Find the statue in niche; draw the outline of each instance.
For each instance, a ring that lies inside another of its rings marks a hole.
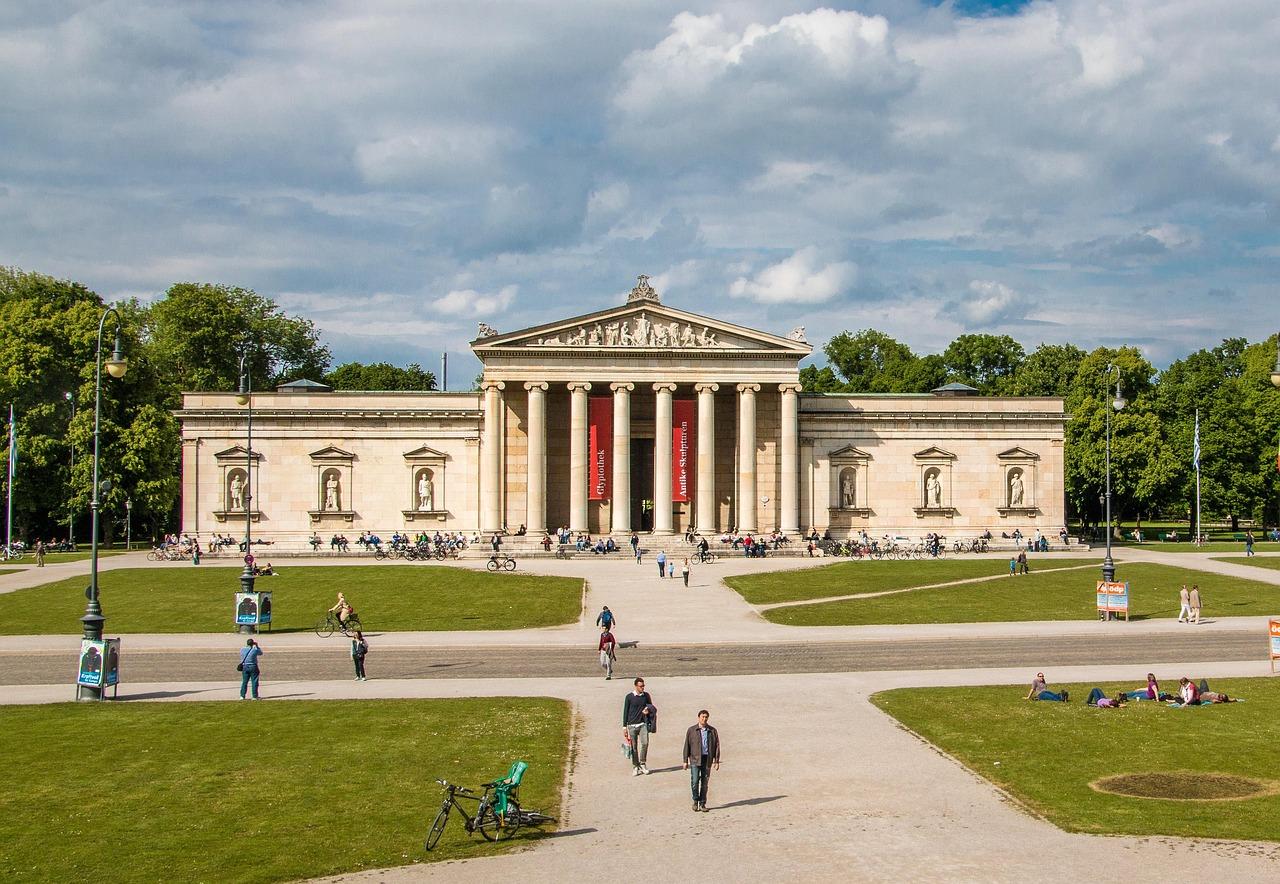
[[[431,511],[433,508],[433,484],[427,471],[423,471],[420,475],[417,485],[418,511]]]
[[[841,506],[847,509],[851,509],[855,507],[856,503],[855,480],[853,470],[845,470],[841,479]]]
[[[686,324],[680,338],[680,345],[683,347],[693,347],[696,343],[696,338],[691,326]]]
[[[1014,472],[1010,480],[1009,492],[1010,506],[1018,507],[1024,505],[1024,485],[1020,472]]]
[[[235,473],[230,482],[230,509],[235,510],[241,510],[245,509],[244,498],[244,481],[240,473]]]
[[[634,342],[636,346],[648,346],[650,342],[651,322],[642,314],[636,317],[635,323]]]
[[[941,484],[938,479],[937,473],[931,471],[927,477],[925,487],[927,506],[935,508],[941,508]]]
[[[324,510],[336,511],[340,509],[339,502],[340,487],[337,473],[329,473],[325,483]]]

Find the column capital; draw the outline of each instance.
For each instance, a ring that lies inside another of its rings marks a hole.
[[[704,382],[694,384],[695,391],[699,393],[708,392],[715,393],[719,388],[719,384],[710,382]]]
[[[753,394],[761,390],[761,385],[757,383],[745,383],[741,384],[737,384],[736,387],[737,392],[742,393],[751,393]]]
[[[589,382],[569,382],[565,385],[570,392],[576,392],[580,390],[584,391],[590,391],[593,385]]]
[[[549,389],[549,384],[546,382],[527,382],[523,384],[523,388],[527,391],[540,390],[544,392]]]
[[[664,382],[660,383],[656,383],[652,385],[652,389],[656,392],[664,392],[673,393],[677,388],[677,384],[670,382]]]
[[[631,382],[615,382],[610,384],[610,390],[616,394],[620,392],[631,393],[635,388],[635,384]]]
[[[502,391],[505,389],[505,382],[497,380],[482,380],[480,384],[481,391],[488,392],[491,390]]]
[[[792,393],[799,394],[802,390],[802,384],[798,383],[785,383],[777,385],[779,390],[782,394]]]

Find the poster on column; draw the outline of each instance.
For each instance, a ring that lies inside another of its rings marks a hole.
[[[672,404],[672,502],[688,502],[691,498],[692,474],[695,457],[695,401],[676,399]]]
[[[588,404],[589,440],[589,452],[588,498],[592,500],[601,500],[610,499],[611,495],[610,487],[612,466],[613,401],[611,397],[590,397]]]

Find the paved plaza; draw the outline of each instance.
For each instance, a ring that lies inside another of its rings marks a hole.
[[[574,760],[558,835],[508,854],[459,862],[413,866],[340,878],[352,881],[555,881],[634,874],[661,882],[689,877],[720,881],[834,880],[851,881],[1259,881],[1280,878],[1280,845],[1159,838],[1104,837],[1068,834],[1022,810],[993,787],[903,729],[866,700],[874,691],[905,686],[1009,684],[1011,700],[1020,695],[1034,667],[1044,665],[1038,648],[1081,644],[1105,653],[1109,644],[1177,639],[1179,626],[1159,619],[1133,623],[1063,622],[801,629],[770,624],[719,580],[726,575],[768,568],[810,568],[809,560],[729,561],[697,570],[689,590],[629,561],[532,561],[529,571],[584,576],[588,583],[580,623],[552,629],[486,633],[400,633],[376,637],[378,651],[499,655],[512,670],[496,677],[379,677],[377,657],[370,656],[371,681],[291,680],[281,671],[289,654],[345,656],[345,644],[302,633],[262,637],[273,656],[265,672],[264,695],[304,699],[539,695],[567,698],[576,708]],[[125,636],[122,698],[168,701],[233,699],[238,689],[223,673],[187,678],[164,666],[186,654],[225,662],[242,640],[230,634]],[[633,777],[620,751],[619,706],[639,655],[651,648],[669,649],[670,661],[749,648],[776,672],[755,674],[644,675],[662,717],[650,751],[650,777]],[[1131,662],[1053,666],[1052,682],[1140,680],[1155,662],[1169,676],[1185,665],[1199,678],[1267,675],[1261,638],[1254,657],[1242,660],[1232,641],[1264,632],[1259,618],[1218,618],[1197,628],[1195,659],[1138,659],[1142,645],[1130,645]],[[70,678],[30,684],[22,673],[45,659],[72,670],[75,636],[0,637],[0,701],[9,704],[65,701],[72,696]],[[970,640],[968,656],[949,665],[857,671],[803,672],[788,662],[808,647],[837,649]],[[680,769],[680,736],[703,706],[722,735],[724,764],[712,778],[708,814],[690,813],[687,774]],[[619,677],[608,683],[598,676],[593,662],[594,616],[603,603],[618,612],[620,641]],[[1125,561],[1143,560],[1232,575],[1246,567],[1197,555],[1125,551]],[[0,592],[88,571],[83,562],[0,576]],[[570,675],[528,676],[521,661],[550,661],[559,655]],[[1280,571],[1248,568],[1245,577],[1280,585]],[[102,560],[103,570],[140,565],[135,555]],[[1023,642],[1001,656],[995,650],[1001,641]],[[769,646],[789,649],[770,659]]]

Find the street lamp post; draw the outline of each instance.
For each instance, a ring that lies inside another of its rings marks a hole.
[[[1124,408],[1127,402],[1120,394],[1120,370],[1118,366],[1107,364],[1106,375],[1109,387],[1113,373],[1115,377],[1115,398],[1106,406],[1106,444],[1105,513],[1106,553],[1102,567],[1103,580],[1109,583],[1114,582],[1115,572],[1115,564],[1112,557],[1112,525],[1111,504],[1112,500],[1111,481],[1111,441],[1112,435],[1111,418],[1112,410],[1118,412]]]
[[[1280,388],[1280,333],[1277,336],[1277,354],[1276,363],[1270,375],[1271,382],[1276,388]],[[1280,500],[1278,500],[1277,521],[1277,530],[1280,531]],[[1277,455],[1277,469],[1280,469],[1280,452]]]
[[[91,506],[91,532],[90,584],[86,591],[88,601],[82,621],[84,639],[101,641],[105,621],[99,601],[98,570],[98,546],[100,499],[99,467],[100,463],[100,423],[102,356],[102,337],[107,317],[114,314],[116,325],[114,347],[110,358],[105,363],[109,376],[119,379],[126,375],[127,363],[122,351],[122,320],[116,308],[108,307],[103,313],[99,323],[95,361],[95,396],[93,462],[93,478]],[[77,685],[77,699],[101,699],[103,688]]]
[[[126,552],[131,551],[131,518],[132,502],[130,498],[126,498],[125,504],[126,510]]]
[[[242,495],[242,504],[245,514],[245,545],[244,568],[240,576],[240,593],[254,593],[255,578],[253,571],[251,528],[252,520],[252,420],[252,396],[249,354],[247,349],[240,357],[239,364],[240,372],[239,387],[236,398],[237,403],[247,407],[246,454],[246,470],[245,485]],[[257,631],[255,626],[248,624],[240,624],[239,632],[243,634],[253,634]]]
[[[69,503],[68,538],[68,543],[72,547],[71,551],[75,552],[74,529],[75,512],[74,507],[74,482],[75,448],[74,441],[71,437],[70,432],[71,425],[74,421],[76,413],[76,401],[73,393],[68,391],[64,393],[64,399],[69,403],[71,412],[69,425],[68,438],[70,449],[70,462],[72,499]]]

